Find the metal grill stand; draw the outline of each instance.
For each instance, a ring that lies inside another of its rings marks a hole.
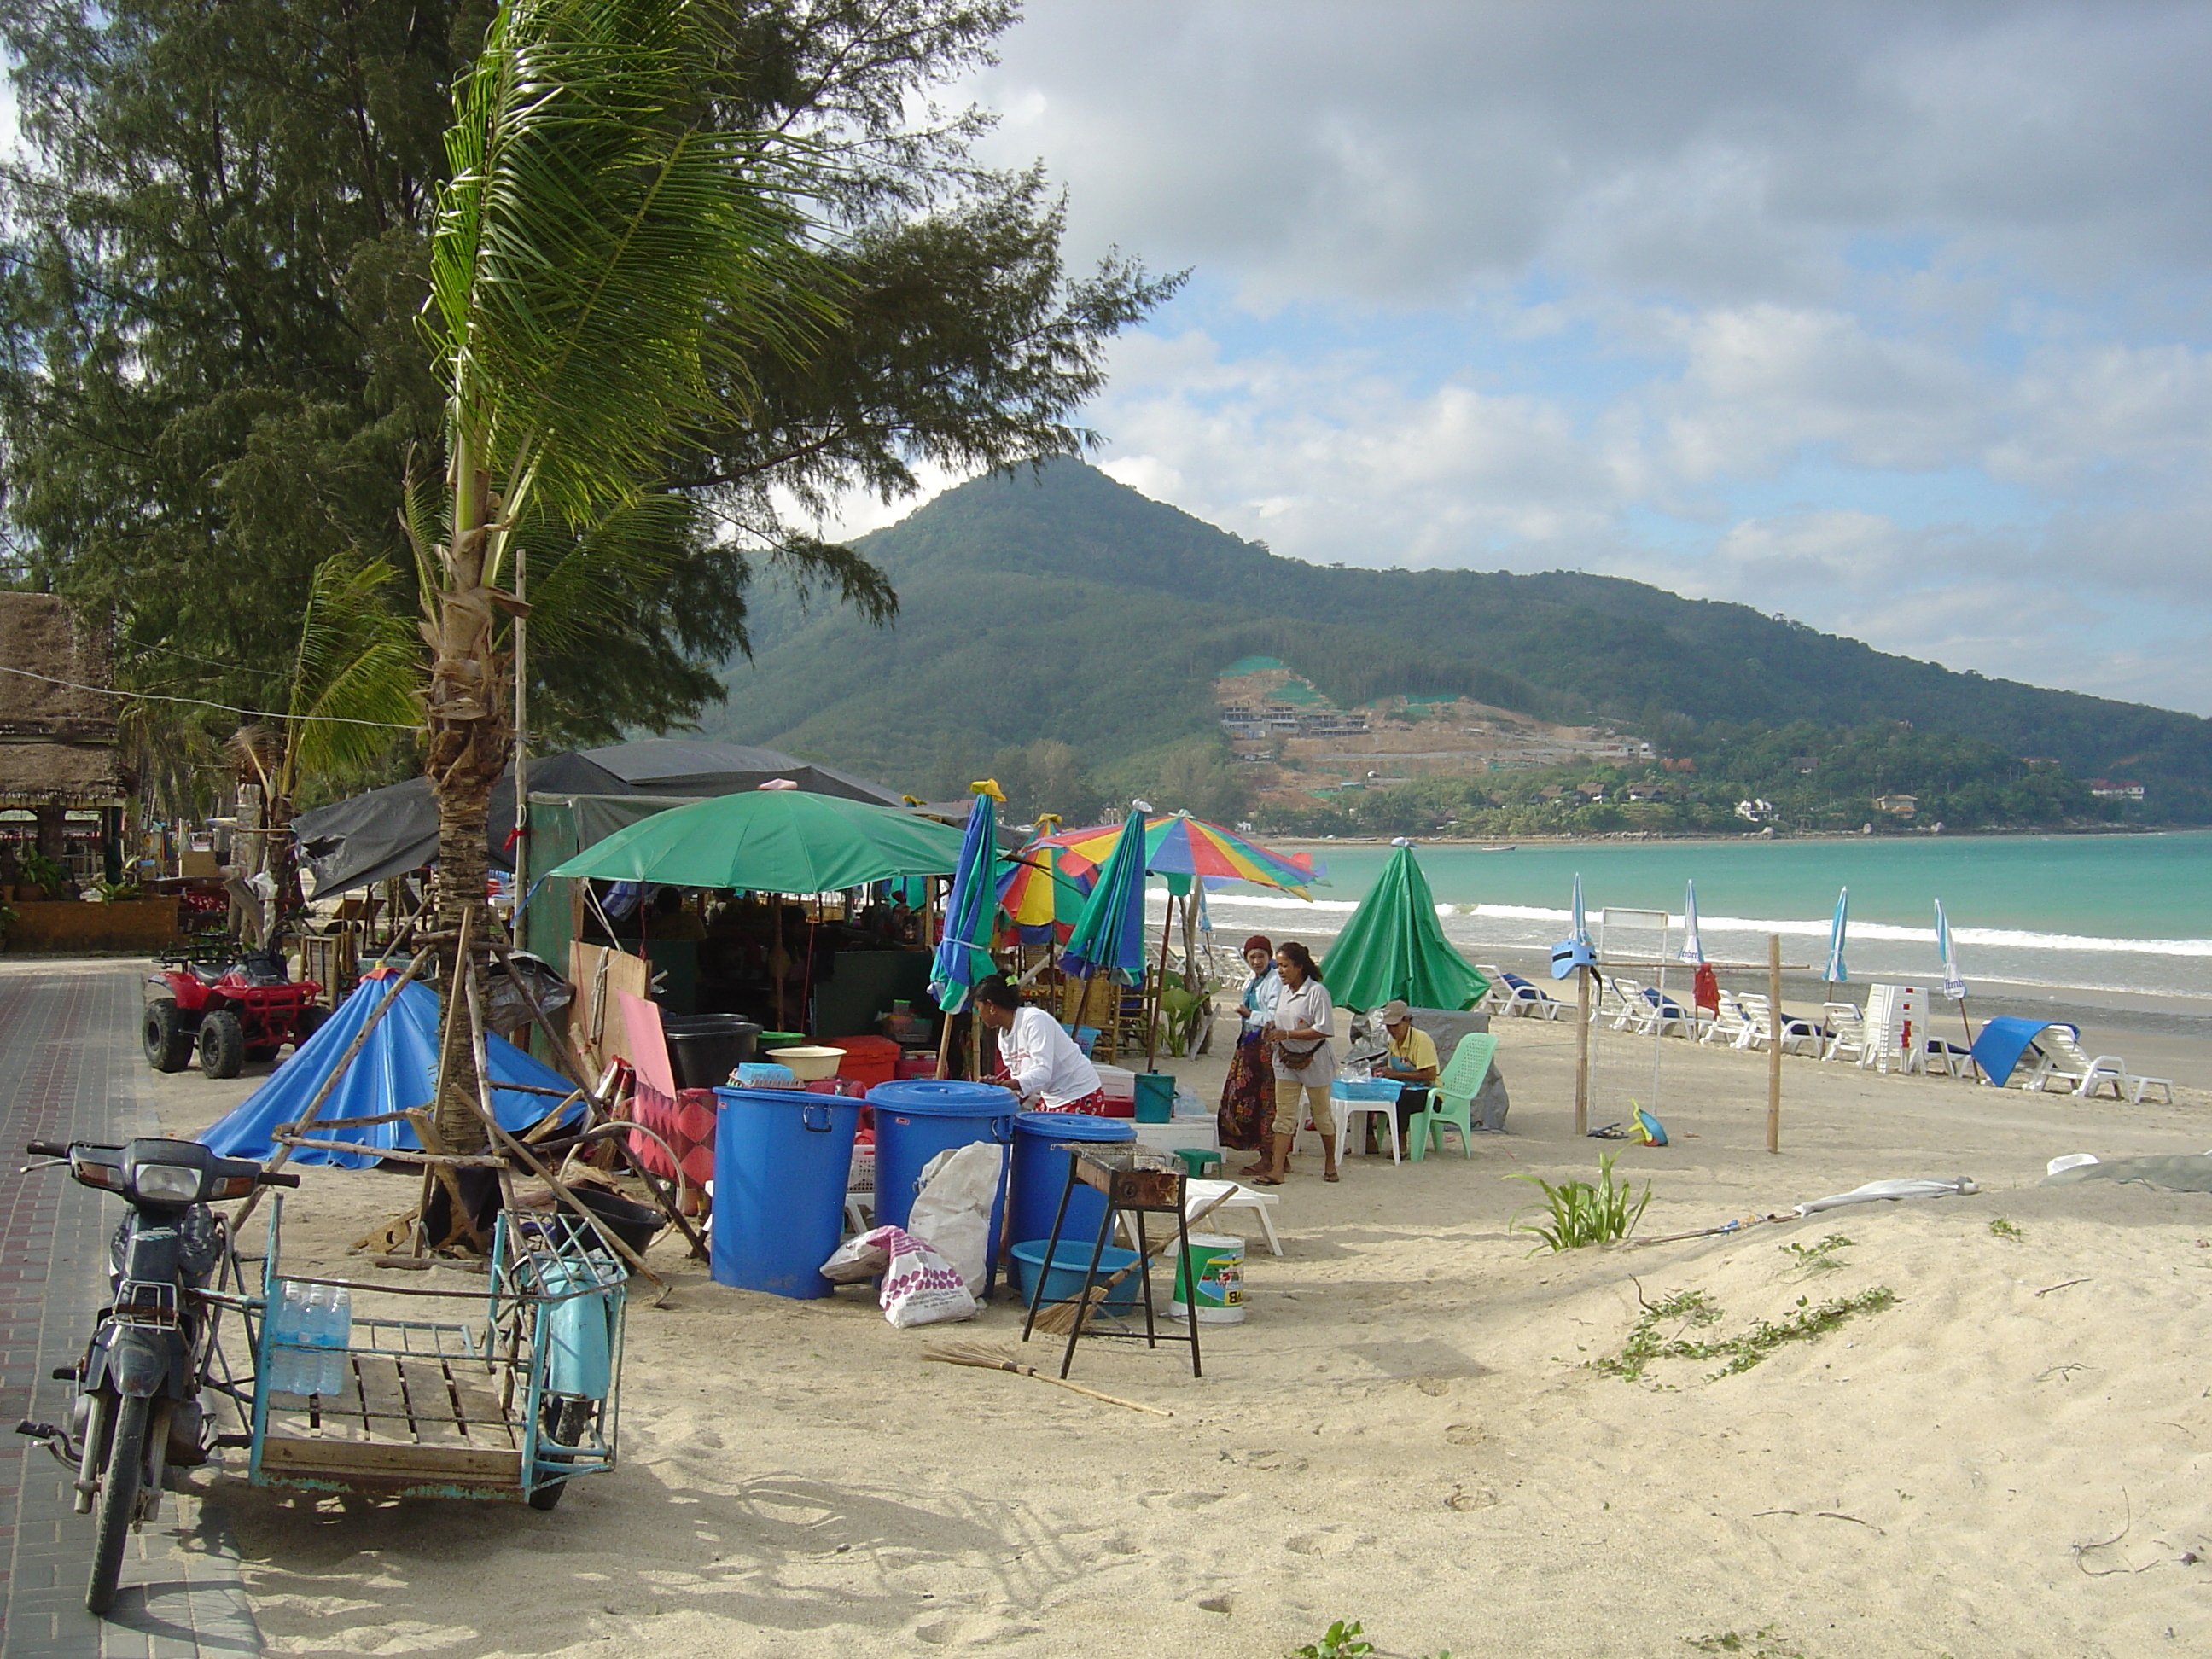
[[[1069,1155],[1068,1175],[1030,1298],[1022,1340],[1030,1340],[1057,1256],[1061,1225],[1078,1182],[1102,1193],[1106,1201],[1063,1356],[1060,1376],[1067,1377],[1078,1342],[1085,1336],[1135,1339],[1139,1332],[1091,1330],[1090,1289],[1103,1284],[1099,1263],[1119,1216],[1129,1214],[1139,1258],[1137,1267],[1145,1311],[1143,1338],[1151,1348],[1163,1342],[1189,1345],[1194,1377],[1202,1374],[1186,1204],[1188,1176],[1173,1158],[1144,1147],[1103,1147],[1093,1143],[1056,1144],[1052,1150]],[[1192,1300],[1187,1305],[1188,1335],[1164,1334],[1158,1329],[1150,1270],[1145,1217],[1171,1212],[1175,1218],[1177,1269]]]

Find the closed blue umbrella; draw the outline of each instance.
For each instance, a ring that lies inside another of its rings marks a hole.
[[[1128,816],[1110,854],[1082,908],[1060,959],[1063,972],[1085,980],[1103,973],[1120,984],[1141,984],[1146,965],[1143,921],[1146,853],[1144,813],[1133,810]]]
[[[946,1015],[964,1012],[973,987],[996,968],[988,948],[997,896],[997,860],[994,839],[996,802],[1004,799],[994,780],[985,780],[970,786],[976,796],[968,818],[958,864],[947,899],[944,930],[934,956],[929,984],[930,994]]]
[[[1962,1001],[1968,995],[1941,899],[1936,899],[1934,904],[1936,939],[1943,978],[1943,994],[1955,1001]]]
[[[1702,965],[1705,960],[1702,947],[1693,879],[1686,883],[1686,897],[1684,936],[1679,954],[1680,961],[1694,965]]]
[[[1840,890],[1832,918],[1829,952],[1824,979],[1832,984],[1848,981],[1848,975],[1844,957],[1848,917],[1848,886]]]

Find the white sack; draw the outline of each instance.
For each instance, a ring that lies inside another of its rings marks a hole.
[[[988,1279],[989,1223],[1006,1168],[1007,1149],[987,1141],[942,1152],[923,1169],[920,1192],[910,1211],[905,1230],[951,1263],[971,1295],[981,1296]]]
[[[882,1283],[880,1303],[889,1322],[900,1328],[975,1318],[979,1308],[976,1300],[962,1279],[957,1269],[928,1244],[894,1228],[886,1230],[899,1235]]]

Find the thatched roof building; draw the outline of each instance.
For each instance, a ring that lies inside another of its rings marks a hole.
[[[0,806],[58,805],[81,809],[121,804],[129,788],[117,747],[117,699],[76,687],[112,687],[112,646],[105,631],[82,624],[63,599],[46,594],[0,591]]]

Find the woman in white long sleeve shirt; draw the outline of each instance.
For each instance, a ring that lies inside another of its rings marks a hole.
[[[977,985],[974,994],[978,1018],[998,1034],[1000,1071],[995,1079],[1018,1093],[1025,1109],[1103,1115],[1106,1102],[1098,1073],[1062,1028],[1042,1008],[1024,1006],[1012,987],[1002,977],[994,976]]]

